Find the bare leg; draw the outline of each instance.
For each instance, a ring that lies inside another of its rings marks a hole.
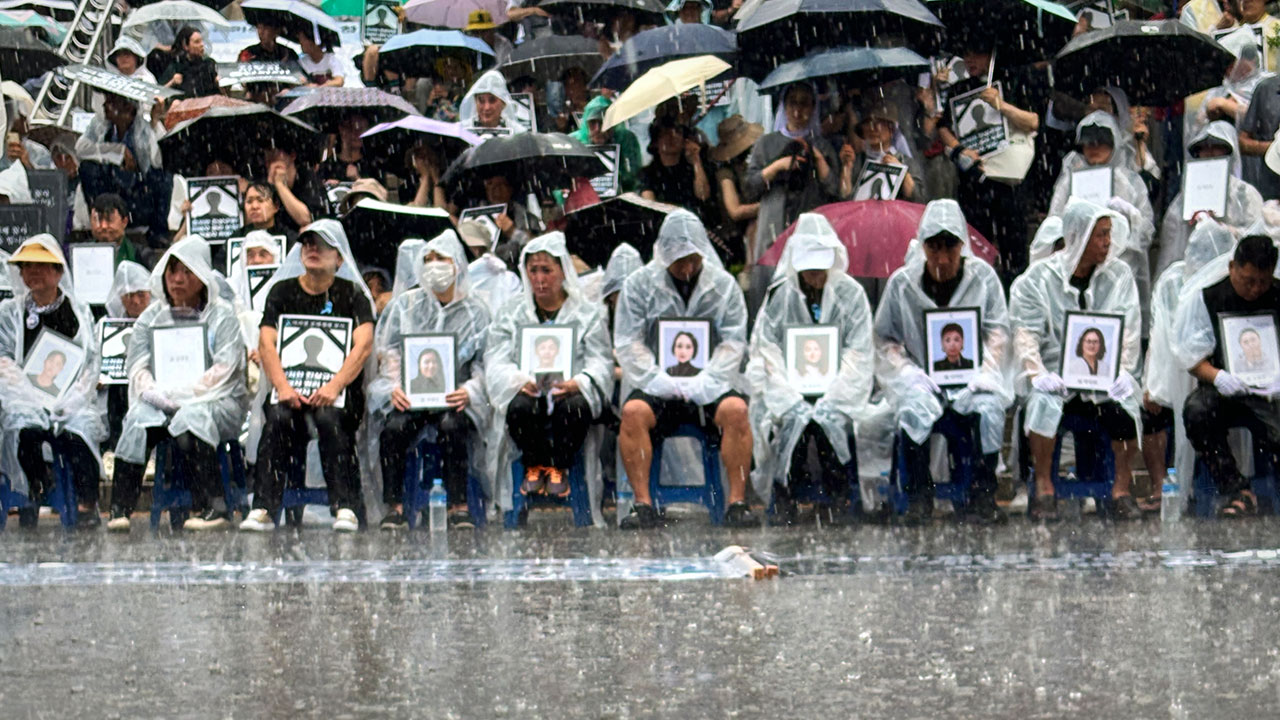
[[[1056,443],[1056,438],[1043,436],[1033,433],[1028,433],[1028,438],[1034,465],[1034,471],[1037,496],[1053,496],[1055,492],[1051,473],[1052,469],[1053,455]]]
[[[1165,465],[1166,459],[1168,432],[1160,432],[1143,436],[1142,453],[1145,465],[1148,471],[1152,485],[1150,498],[1153,503],[1161,498],[1163,484],[1167,473]]]
[[[1112,497],[1117,498],[1129,495],[1133,474],[1133,461],[1137,453],[1137,441],[1112,441],[1112,448],[1115,459],[1116,469],[1112,492]]]
[[[745,489],[750,467],[752,444],[752,438],[746,402],[736,397],[728,397],[721,401],[716,411],[715,422],[721,431],[721,454],[726,470],[729,474],[729,503],[741,502],[745,501]]]
[[[618,439],[618,448],[624,469],[630,482],[636,503],[641,504],[652,504],[649,489],[649,478],[652,459],[652,442],[649,434],[656,424],[656,418],[651,407],[642,400],[629,400],[624,404],[621,415],[621,423]]]

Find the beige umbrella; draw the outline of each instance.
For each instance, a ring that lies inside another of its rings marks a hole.
[[[610,105],[605,114],[603,129],[607,129],[623,122],[666,100],[680,95],[696,86],[700,86],[731,68],[730,64],[714,56],[707,55],[673,61],[652,69],[637,79]]]

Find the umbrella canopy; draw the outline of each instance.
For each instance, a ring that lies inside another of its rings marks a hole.
[[[445,163],[450,162],[467,149],[481,144],[483,139],[467,130],[458,123],[450,123],[417,116],[410,116],[380,124],[362,134],[364,152],[371,157],[398,157],[415,145],[424,144],[437,149]]]
[[[821,78],[836,79],[843,85],[854,87],[869,87],[904,78],[913,78],[930,69],[929,61],[912,51],[904,48],[838,48],[812,54],[801,60],[792,61],[779,66],[765,78],[759,86],[761,90],[779,89],[796,82]]]
[[[589,83],[591,87],[603,87],[619,91],[624,89],[639,76],[659,65],[681,58],[712,55],[733,63],[738,53],[738,42],[734,34],[717,27],[705,24],[677,24],[641,32],[624,42],[620,49],[605,62]]]
[[[1071,37],[1077,21],[1074,12],[1051,0],[929,0],[929,8],[946,24],[947,32],[944,49],[962,56],[967,49],[990,48],[995,49],[997,62],[1005,66],[1023,65],[1050,59]]]
[[[665,20],[664,16],[665,4],[656,0],[544,0],[537,6],[554,14],[574,17],[581,23],[596,22],[608,25],[613,16],[622,10],[636,15],[636,27],[648,25],[661,25]]]
[[[650,70],[630,85],[606,110],[603,129],[608,129],[668,99],[675,97],[696,86],[702,85],[731,68],[730,64],[711,55],[674,61]]]
[[[175,100],[170,106],[165,115],[164,122],[166,131],[171,129],[180,123],[200,116],[214,107],[239,107],[254,106],[254,103],[222,95],[212,95],[196,98]]]
[[[379,60],[385,68],[411,76],[429,76],[433,74],[435,59],[447,56],[457,56],[470,66],[479,68],[492,61],[495,54],[491,48],[481,40],[457,30],[434,30],[426,29],[394,36],[380,48]]]
[[[489,177],[501,175],[510,179],[512,187],[523,186],[535,192],[568,188],[576,178],[592,178],[608,171],[593,151],[566,134],[528,132],[489,139],[459,156],[444,173],[442,180],[451,198],[475,194],[478,183]]]
[[[635,193],[626,193],[566,214],[565,232],[568,249],[590,266],[605,266],[614,250],[623,241],[636,248],[646,262],[652,257],[652,249],[663,221],[669,213],[680,208],[673,205],[647,200]]]
[[[834,203],[822,206],[813,211],[826,217],[847,249],[849,258],[848,274],[855,277],[886,278],[902,265],[910,242],[915,236],[925,205],[899,200],[882,201],[873,200]],[[994,265],[998,257],[996,250],[977,230],[968,225],[970,246],[974,255]],[[760,260],[761,265],[776,266],[794,229],[794,224],[783,232]]]
[[[66,65],[67,61],[60,57],[52,47],[31,37],[26,30],[14,29],[0,29],[0,76],[21,83],[59,67]]]
[[[588,78],[594,75],[604,60],[600,54],[598,41],[578,36],[567,36],[549,35],[524,42],[516,47],[507,63],[498,69],[509,81],[522,76],[530,76],[542,81],[558,81],[566,70],[576,67],[585,71]]]
[[[56,21],[32,10],[18,10],[0,10],[0,27],[9,28],[29,28],[35,30],[40,37],[48,41],[60,43],[66,33],[65,27]]]
[[[1161,106],[1175,104],[1185,97],[1222,84],[1223,75],[1235,59],[1230,52],[1210,37],[1186,26],[1176,20],[1160,21],[1118,21],[1108,28],[1083,34],[1073,39],[1062,49],[1053,65],[1055,87],[1066,92],[1078,90],[1086,92],[1109,85],[1123,89],[1135,105]]]
[[[334,17],[361,17],[364,13],[364,0],[325,0],[321,5],[321,9],[327,14]]]
[[[879,45],[895,38],[924,54],[932,54],[944,29],[942,23],[918,0],[769,0],[738,24],[739,46],[742,50],[742,72],[758,81],[779,64],[800,58],[812,48],[858,45]]]
[[[122,31],[156,22],[181,21],[179,22],[202,23],[223,28],[231,28],[231,23],[219,13],[207,6],[188,0],[162,0],[133,10],[124,21],[121,27]]]
[[[419,115],[416,109],[402,98],[374,88],[334,87],[323,87],[289,103],[282,111],[284,115],[293,116],[326,131],[334,129],[347,115],[355,113],[365,116],[373,124],[394,120],[402,117]]]
[[[398,246],[405,238],[414,237],[430,239],[453,227],[449,214],[444,209],[412,207],[379,201],[373,198],[366,198],[359,201],[341,220],[349,240],[353,254],[362,268],[370,266],[390,269],[395,268]]]
[[[341,46],[339,25],[332,18],[321,10],[301,0],[245,0],[241,6],[246,22],[253,26],[262,23],[271,24],[283,28],[285,37],[293,38],[300,32],[304,32],[318,39],[319,44],[332,48]]]
[[[476,11],[484,11],[489,13],[494,23],[500,25],[506,22],[508,3],[504,0],[409,0],[404,7],[406,20],[423,25],[439,28],[463,29],[467,27],[470,14]]]
[[[34,10],[50,16],[57,21],[63,23],[69,22],[73,19],[79,4],[71,0],[0,0],[0,10]]]
[[[244,177],[252,177],[261,164],[264,150],[277,147],[296,153],[300,159],[312,159],[317,153],[319,142],[316,129],[294,118],[287,117],[264,105],[249,104],[235,107],[212,107],[198,117],[179,123],[160,138],[159,143],[168,171],[190,176],[203,176],[208,163],[217,160],[225,161]]]

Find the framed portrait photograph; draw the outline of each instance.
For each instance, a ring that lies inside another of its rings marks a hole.
[[[675,378],[696,376],[705,368],[712,351],[711,321],[703,318],[671,318],[657,320],[658,340],[657,356],[660,369]]]
[[[908,171],[905,165],[895,163],[867,162],[857,182],[853,200],[892,200],[897,198]]]
[[[91,305],[103,305],[107,302],[114,277],[116,248],[114,244],[106,243],[75,243],[70,246],[70,258],[73,286],[77,299]]]
[[[839,328],[833,325],[797,325],[784,328],[785,358],[789,383],[804,395],[824,395],[839,372]]]
[[[46,407],[50,407],[61,398],[75,380],[85,360],[85,353],[81,347],[72,340],[43,327],[27,355],[27,359],[23,366],[23,371],[34,389],[40,392],[40,396]]]
[[[152,329],[153,371],[157,386],[162,389],[169,389],[191,387],[208,369],[206,328],[202,323]]]
[[[1061,367],[1061,375],[1068,389],[1099,392],[1106,392],[1116,380],[1123,339],[1124,321],[1123,315],[1067,311],[1066,318]]]
[[[456,337],[452,334],[417,334],[404,337],[402,341],[402,386],[412,409],[443,409],[448,407],[445,396],[457,389]]]
[[[575,346],[573,325],[531,325],[522,327],[520,333],[520,367],[521,371],[534,377],[536,382],[542,381],[551,382],[549,378],[542,377],[552,374],[559,374],[558,381],[572,376]]]
[[[278,323],[277,349],[286,379],[291,387],[300,395],[309,396],[332,379],[339,372],[350,350],[354,322],[350,318],[286,314],[280,316]],[[338,396],[334,407],[345,408],[346,393],[345,389]],[[278,392],[272,389],[271,403],[278,403]]]
[[[135,320],[124,318],[103,318],[99,324],[100,358],[100,370],[99,383],[104,385],[115,384],[127,384],[128,380],[125,363]]]
[[[1249,314],[1245,313],[1220,313],[1218,318],[1223,360],[1226,370],[1246,384],[1257,387],[1269,386],[1280,379],[1280,345],[1275,314],[1269,313]]]
[[[944,308],[924,311],[925,343],[926,351],[925,370],[939,387],[957,387],[967,385],[979,371],[982,362],[981,311],[976,307]]]

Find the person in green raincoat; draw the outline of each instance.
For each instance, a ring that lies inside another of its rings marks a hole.
[[[615,144],[619,145],[619,192],[631,192],[640,190],[637,174],[642,165],[639,141],[632,132],[621,125],[616,126],[608,130],[602,130],[605,113],[611,102],[607,97],[597,96],[585,106],[581,126],[572,136],[586,145],[600,145]]]

